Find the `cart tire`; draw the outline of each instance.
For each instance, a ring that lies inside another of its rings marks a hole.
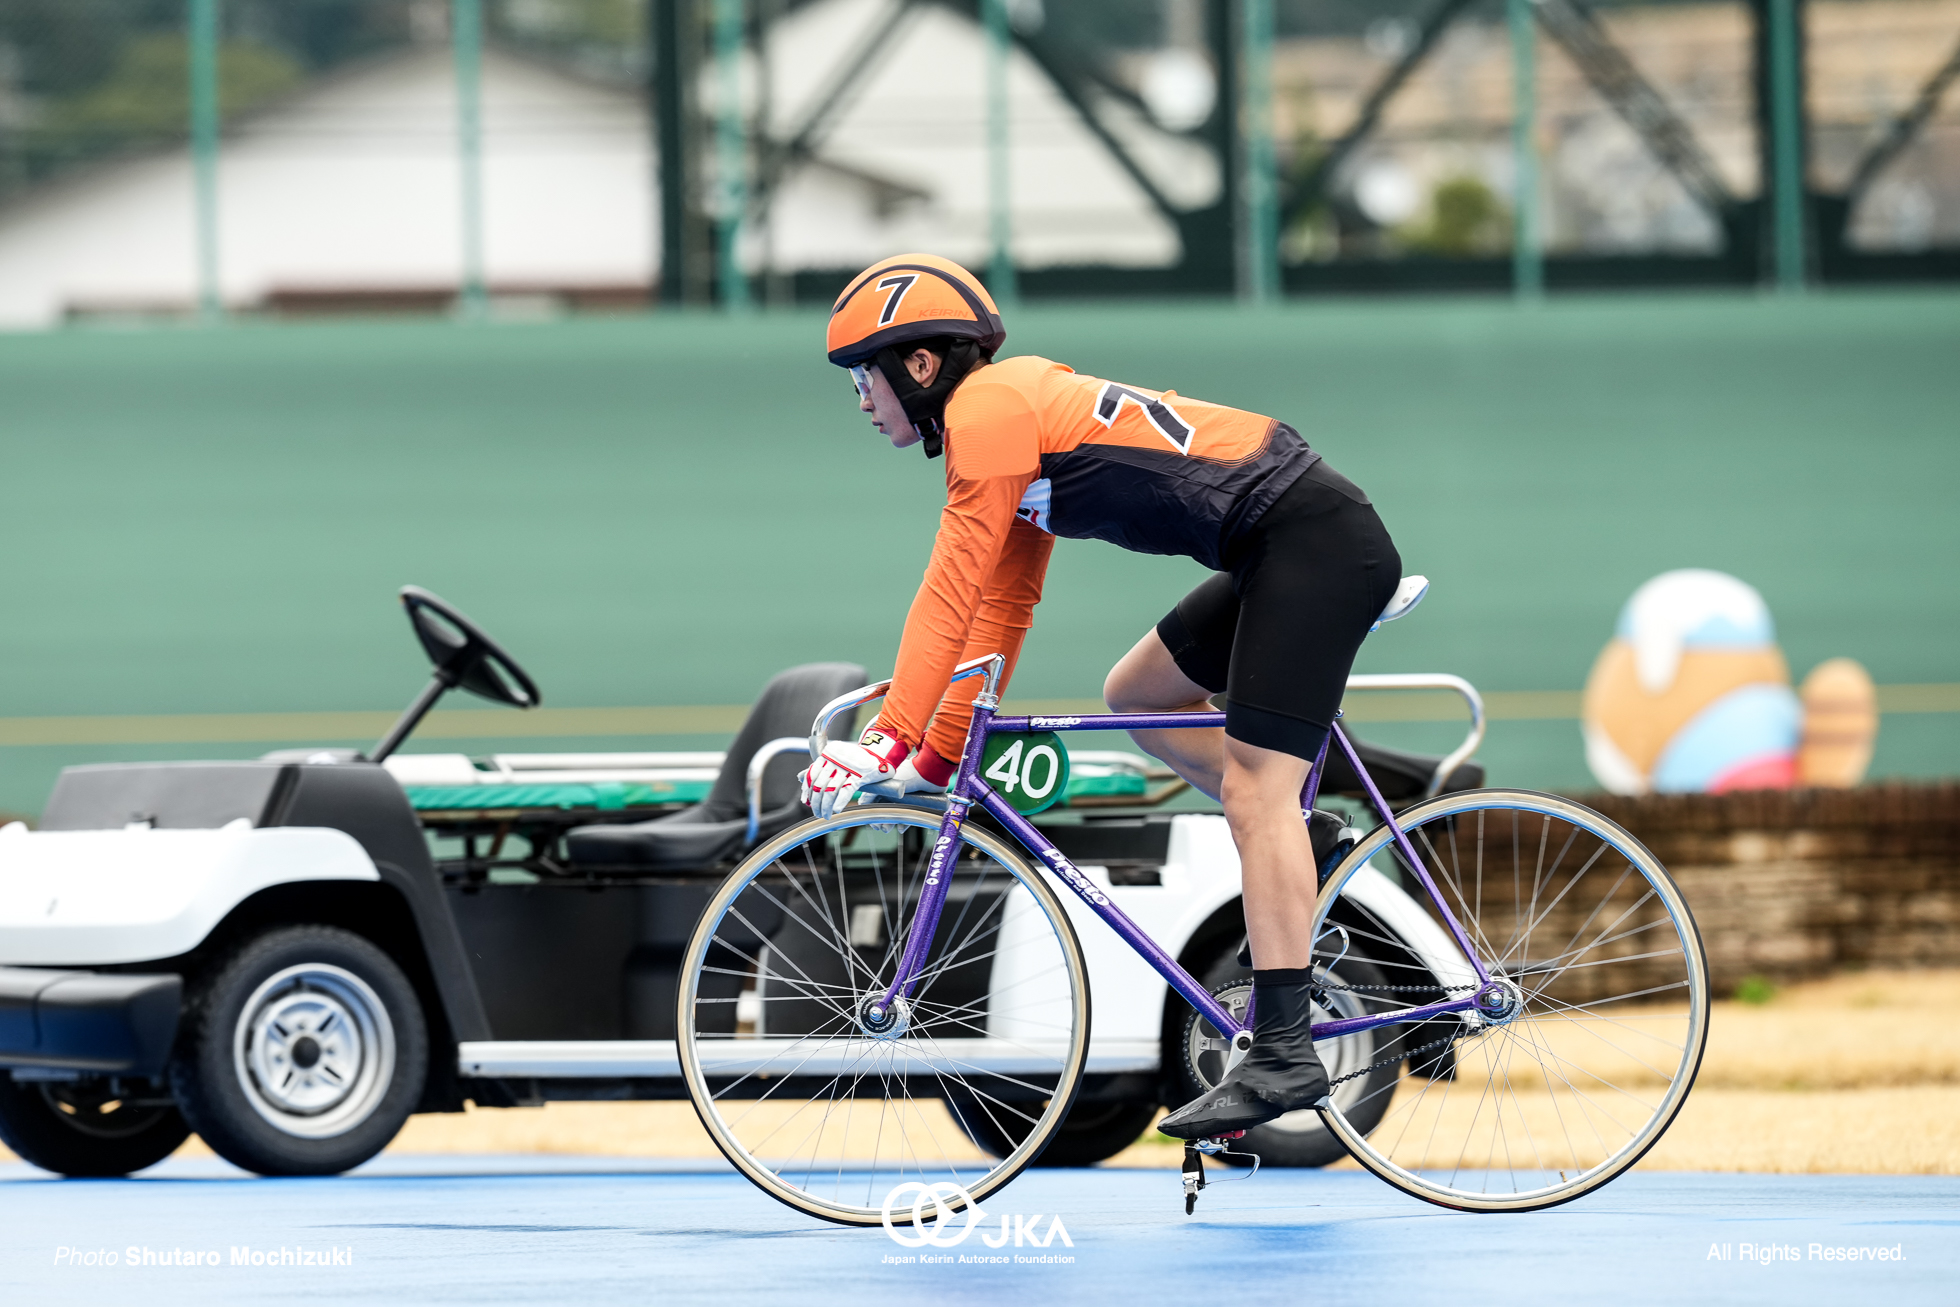
[[[172,1085],[186,1121],[217,1153],[241,1168],[267,1175],[337,1174],[370,1159],[393,1139],[421,1097],[428,1061],[426,1026],[415,990],[398,965],[374,944],[346,930],[301,925],[274,929],[249,940],[217,965],[192,992],[172,1069]]]
[[[1158,1116],[1157,1104],[1149,1102],[1076,1102],[1031,1166],[1038,1167],[1090,1167],[1118,1154],[1138,1140]],[[996,1157],[1006,1157],[1026,1136],[1012,1137],[972,1105],[949,1096],[947,1105],[956,1125],[978,1147]]]
[[[173,1153],[192,1131],[175,1107],[129,1104],[111,1095],[104,1082],[21,1082],[0,1073],[0,1140],[22,1159],[45,1170],[72,1177],[117,1177],[147,1168]]]
[[[1349,1104],[1349,1118],[1364,1135],[1383,1118],[1403,1064],[1393,1056],[1398,1045],[1407,1046],[1406,1028],[1389,1028],[1348,1039],[1356,1047],[1335,1049],[1323,1044],[1320,1049],[1332,1072],[1373,1067],[1336,1090]],[[1250,1130],[1236,1151],[1257,1155],[1265,1167],[1314,1168],[1326,1166],[1347,1156],[1347,1150],[1311,1109],[1302,1109]],[[1198,978],[1211,993],[1249,984],[1253,973],[1239,963],[1237,945],[1219,955]],[[1355,948],[1340,965],[1339,975],[1331,978],[1356,986],[1382,985],[1386,979],[1379,968]],[[1177,1060],[1183,1102],[1197,1097],[1212,1087],[1184,1055]],[[1182,1027],[1186,1035],[1179,1048],[1188,1050],[1191,1028],[1200,1018],[1188,1012]],[[1366,1005],[1361,1008],[1337,1013],[1344,1016],[1359,1015]]]

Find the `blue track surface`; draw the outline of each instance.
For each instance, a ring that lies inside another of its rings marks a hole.
[[[1276,1172],[1206,1190],[1197,1216],[1185,1219],[1173,1171],[1034,1171],[985,1205],[990,1213],[1061,1214],[1075,1247],[1020,1248],[1020,1256],[1073,1256],[1073,1264],[927,1265],[886,1262],[909,1254],[883,1233],[817,1225],[774,1203],[719,1165],[566,1158],[386,1157],[348,1177],[314,1180],[252,1180],[218,1162],[171,1162],[128,1181],[56,1181],[20,1164],[0,1167],[0,1299],[13,1303],[225,1303],[297,1298],[338,1302],[725,1303],[833,1304],[1038,1301],[1146,1304],[1529,1303],[1953,1303],[1960,1278],[1960,1178],[1635,1174],[1574,1205],[1528,1216],[1470,1217],[1419,1205],[1360,1173]],[[57,1266],[57,1249],[128,1251],[219,1250],[220,1266]],[[300,1268],[231,1266],[231,1247],[277,1248],[352,1249],[352,1265]],[[1901,1247],[1903,1262],[1828,1262],[1809,1258],[1808,1245]],[[1798,1261],[1749,1261],[1744,1245],[1792,1247]],[[986,1249],[975,1236],[944,1255],[1014,1256],[1015,1248]],[[1727,1247],[1731,1260],[1710,1260],[1711,1247]]]

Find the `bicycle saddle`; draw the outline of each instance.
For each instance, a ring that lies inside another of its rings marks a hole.
[[[1416,607],[1425,596],[1430,584],[1428,578],[1417,575],[1404,577],[1388,604],[1370,630],[1370,634],[1384,623],[1396,620],[1406,615]]]

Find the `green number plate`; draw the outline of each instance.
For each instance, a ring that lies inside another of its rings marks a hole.
[[[1025,734],[999,733],[990,736],[983,752],[982,773],[987,782],[1024,816],[1039,813],[1065,797],[1068,788],[1069,770],[1067,751],[1058,735],[1051,731]]]

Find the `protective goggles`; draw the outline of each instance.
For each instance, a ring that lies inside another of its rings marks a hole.
[[[871,399],[872,383],[868,365],[860,364],[849,368],[850,376],[861,399],[867,400]]]

